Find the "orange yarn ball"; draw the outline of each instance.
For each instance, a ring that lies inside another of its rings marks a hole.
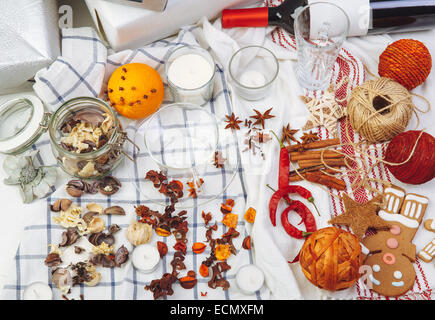
[[[382,77],[386,77],[394,80],[401,84],[409,90],[413,89],[424,82],[430,74],[432,66],[432,59],[429,51],[423,43],[419,41],[411,39],[401,39],[389,45],[384,52],[380,56],[378,73]]]
[[[300,265],[305,276],[311,283],[320,288],[332,291],[342,290],[350,287],[356,282],[360,275],[358,270],[362,264],[362,249],[358,238],[354,235],[341,229],[334,227],[327,227],[314,232],[305,242],[300,252]]]

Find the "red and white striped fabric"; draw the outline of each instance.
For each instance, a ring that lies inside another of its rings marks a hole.
[[[336,96],[339,101],[347,96],[348,91],[361,84],[365,81],[365,72],[363,63],[344,48],[343,47],[334,66],[332,81],[338,85],[344,76],[348,77],[350,81],[346,81],[337,89]],[[433,277],[434,269],[433,265],[423,263],[417,258],[414,265],[416,273],[416,279],[414,287],[403,296],[392,298],[403,300],[426,299],[431,299],[433,285],[435,281]],[[296,43],[294,38],[281,28],[277,28],[270,33],[272,41],[289,50],[296,50]],[[365,203],[373,197],[373,194],[361,187],[353,191],[350,186],[359,177],[349,177],[344,179],[347,186],[346,192],[357,201],[361,203]],[[360,280],[355,284],[354,296],[347,298],[376,300],[385,299],[393,299],[388,297],[380,295],[370,290]],[[339,122],[339,134],[342,143],[347,143],[349,138],[355,143],[359,143],[362,139],[352,128],[349,121],[345,119]],[[382,163],[372,169],[369,176],[372,178],[386,180],[391,182],[392,178],[389,172]],[[343,203],[338,197],[330,196],[331,208],[331,215],[336,216],[343,213],[344,209]],[[378,158],[383,157],[386,149],[387,144],[379,144],[370,151],[371,156]],[[321,139],[325,139],[330,138],[328,131],[323,127],[319,127],[318,132]],[[265,0],[265,6],[277,6],[284,0]],[[373,164],[371,159],[367,158],[362,160],[362,166],[367,169]],[[351,147],[343,147],[344,152],[351,156],[355,154],[355,150]],[[375,182],[370,182],[372,187],[382,191],[383,186]],[[341,197],[342,193],[334,189],[330,189],[331,193]]]

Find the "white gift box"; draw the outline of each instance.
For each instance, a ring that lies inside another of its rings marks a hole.
[[[0,0],[0,91],[4,91],[21,86],[25,82],[33,77],[37,71],[49,65],[60,53],[60,43],[58,21],[58,10],[56,0]]]
[[[140,8],[123,5],[109,1],[99,0],[86,0],[86,2],[94,21],[102,36],[111,46],[115,51],[126,49],[134,49],[164,38],[176,33],[182,26],[193,24],[205,16],[209,19],[213,19],[219,15],[223,9],[239,6],[250,5],[260,2],[257,0],[169,0],[165,10],[162,12],[157,12]]]

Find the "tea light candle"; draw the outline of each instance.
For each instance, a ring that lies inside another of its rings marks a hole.
[[[264,86],[267,82],[265,77],[261,72],[254,70],[248,70],[241,75],[239,81],[242,85],[251,88],[256,88]]]
[[[42,282],[34,282],[27,286],[23,293],[23,299],[26,300],[52,300],[53,296],[53,294],[52,290],[49,285],[46,284]]]
[[[236,283],[241,292],[247,295],[251,295],[262,288],[264,283],[264,274],[261,269],[260,269],[254,265],[245,265],[239,269],[236,275]]]
[[[136,247],[132,254],[132,262],[134,267],[139,271],[145,273],[150,273],[156,270],[160,261],[160,255],[156,247],[148,244],[143,244]]]

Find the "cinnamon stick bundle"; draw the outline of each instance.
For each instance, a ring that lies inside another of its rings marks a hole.
[[[327,173],[331,174],[335,174],[339,173],[333,170],[328,168],[324,168],[324,169],[314,171],[310,171],[308,172],[312,172],[316,174],[320,174],[324,172]],[[301,176],[295,173],[294,175],[290,175],[290,182],[296,182],[301,181],[303,180]],[[306,172],[304,173],[299,173],[305,178],[306,178],[305,174],[306,174]]]
[[[315,159],[311,160],[302,160],[298,161],[299,167],[301,169],[302,169],[319,165],[323,165],[325,163],[329,166],[335,166],[339,167],[346,166],[346,162],[344,158],[340,158],[338,159],[324,159],[324,163],[319,159],[320,160]]]
[[[314,151],[292,152],[290,152],[290,157],[291,161],[307,160],[320,159],[321,159],[322,155],[322,151],[323,153],[323,158],[325,159],[338,158],[343,158],[344,156],[340,153],[338,151],[332,150],[316,150]]]
[[[331,146],[335,146],[340,144],[340,139],[338,138],[333,138],[335,139],[330,139],[320,140],[300,145],[294,145],[288,146],[286,147],[289,152],[293,152],[298,151],[302,148],[304,150],[318,149],[327,147]]]

